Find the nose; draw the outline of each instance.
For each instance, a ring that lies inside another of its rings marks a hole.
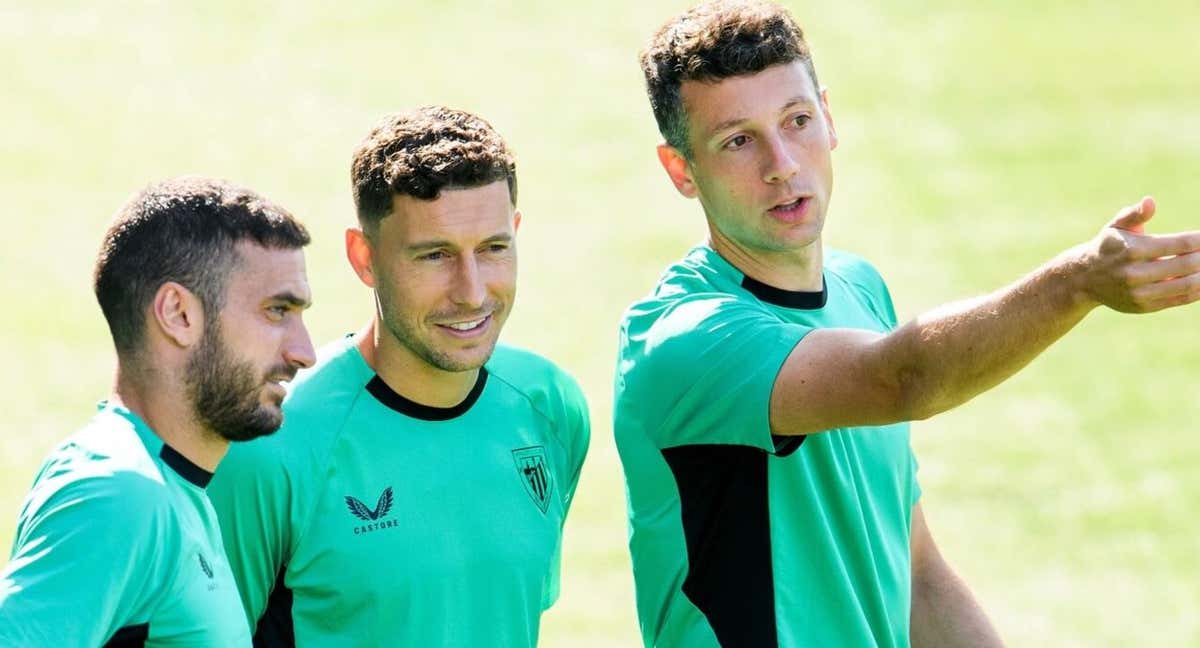
[[[482,307],[487,297],[487,290],[478,259],[472,254],[465,254],[461,259],[449,297],[453,303],[470,308],[476,309]]]
[[[798,172],[800,168],[799,156],[790,151],[787,143],[782,137],[774,136],[766,140],[767,145],[764,150],[766,157],[763,168],[763,180],[771,185],[788,180]]]
[[[288,365],[298,369],[312,367],[315,363],[315,351],[308,331],[301,318],[296,318],[295,323],[291,328],[286,339],[283,354]]]

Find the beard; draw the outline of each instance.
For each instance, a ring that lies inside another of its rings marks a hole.
[[[237,359],[225,344],[219,323],[212,318],[213,325],[206,328],[203,338],[188,362],[185,379],[194,414],[200,423],[228,441],[246,441],[272,433],[282,424],[282,414],[278,402],[274,408],[262,404],[259,397],[268,375],[293,375],[291,368],[260,374],[251,363]]]
[[[400,344],[430,366],[446,372],[463,372],[477,369],[485,364],[492,354],[496,342],[495,338],[480,341],[479,346],[482,351],[477,358],[463,359],[451,353],[435,347],[431,340],[424,339],[407,321],[384,308],[383,319],[383,326]],[[491,326],[499,326],[494,320]],[[500,314],[493,310],[494,317]]]
[[[394,298],[385,280],[376,286],[377,299],[381,312],[381,324],[396,341],[428,365],[445,372],[463,372],[481,368],[490,357],[496,344],[498,333],[493,333],[489,339],[478,341],[480,351],[475,358],[466,359],[458,357],[453,353],[436,347],[434,340],[422,335],[416,324],[407,319],[396,305],[400,301]],[[501,329],[508,313],[496,300],[488,300],[479,312],[492,312],[494,320],[491,325]],[[475,313],[456,313],[446,312],[430,315],[439,319],[470,318]]]

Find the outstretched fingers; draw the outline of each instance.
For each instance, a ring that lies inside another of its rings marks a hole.
[[[1189,275],[1176,277],[1134,288],[1131,295],[1135,304],[1141,312],[1151,312],[1171,307],[1192,303],[1200,300],[1200,274],[1194,273]]]
[[[1192,231],[1166,235],[1146,235],[1134,237],[1130,237],[1126,244],[1130,258],[1136,260],[1149,260],[1178,255],[1186,255],[1200,250],[1200,231]]]
[[[1144,261],[1135,262],[1129,265],[1126,271],[1128,282],[1131,286],[1139,286],[1200,273],[1200,252],[1189,252],[1173,256],[1167,256]]]

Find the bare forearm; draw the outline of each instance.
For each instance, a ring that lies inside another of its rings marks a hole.
[[[777,376],[770,403],[771,428],[777,434],[806,434],[853,425],[874,425],[929,417],[962,403],[1013,375],[1082,320],[1092,309],[1101,306],[1128,313],[1147,313],[1200,300],[1200,231],[1152,237],[1141,230],[1154,211],[1153,201],[1145,199],[1121,211],[1094,239],[1065,252],[1012,285],[983,297],[947,305],[922,316],[887,335],[854,329],[821,329],[812,332],[794,347]]]
[[[978,298],[949,304],[918,317],[878,342],[896,376],[902,400],[913,419],[925,418],[956,406],[1012,376],[1081,321],[1098,304],[1086,295],[1074,273],[1078,252],[1073,250],[1060,256],[1008,287]]]
[[[1004,646],[1002,640],[964,582],[943,561],[934,572],[913,581],[910,639],[913,648],[933,647],[944,648],[988,648]]]

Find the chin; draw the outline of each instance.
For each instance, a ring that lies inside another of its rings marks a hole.
[[[495,341],[472,349],[459,351],[458,353],[448,353],[443,356],[443,362],[441,368],[448,371],[461,372],[476,370],[483,366],[490,358],[494,352]]]

